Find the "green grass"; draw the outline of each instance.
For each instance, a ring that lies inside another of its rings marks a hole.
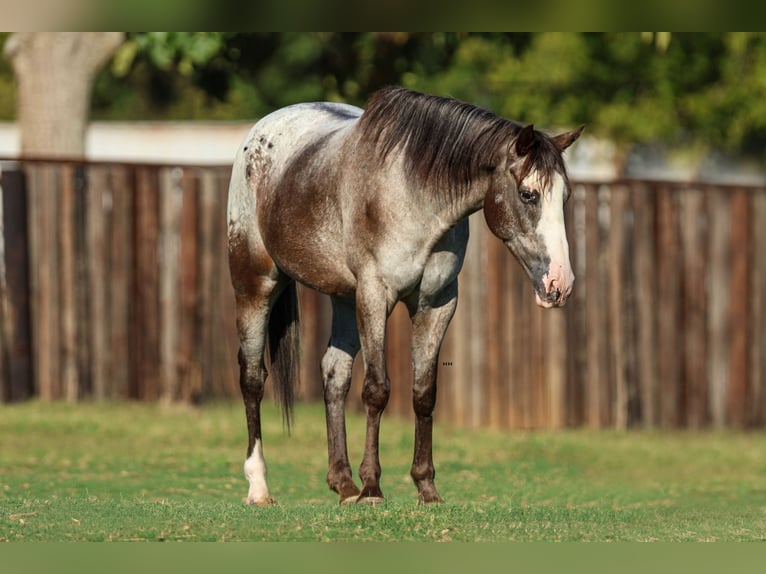
[[[766,540],[766,437],[763,433],[555,432],[501,432],[469,430],[438,424],[434,432],[437,484],[446,502],[438,506],[419,506],[408,474],[412,447],[412,424],[385,417],[381,434],[382,486],[388,502],[378,507],[340,507],[325,483],[326,457],[323,410],[317,405],[298,405],[292,437],[282,431],[280,415],[271,404],[264,407],[265,448],[271,492],[279,504],[270,508],[250,508],[241,503],[247,489],[242,470],[246,434],[243,410],[238,404],[211,405],[200,410],[135,404],[28,404],[0,407],[0,540],[79,541],[83,540],[416,541],[521,541],[538,540],[637,541]],[[349,414],[349,447],[354,467],[361,461],[363,419]]]

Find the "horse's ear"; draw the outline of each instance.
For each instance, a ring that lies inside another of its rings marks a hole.
[[[515,149],[518,156],[524,156],[529,153],[536,143],[537,139],[533,124],[529,124],[524,127],[517,136],[515,143]]]
[[[557,146],[562,152],[569,147],[573,143],[577,140],[585,128],[585,125],[581,125],[580,127],[574,130],[567,132],[558,135],[553,138]]]

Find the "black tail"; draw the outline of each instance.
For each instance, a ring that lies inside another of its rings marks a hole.
[[[278,298],[271,311],[268,326],[268,342],[270,361],[270,374],[277,402],[281,405],[283,414],[283,421],[286,425],[289,433],[292,423],[295,390],[299,382],[300,374],[300,335],[297,290],[296,283],[292,280]]]

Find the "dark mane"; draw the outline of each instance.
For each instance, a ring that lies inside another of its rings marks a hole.
[[[503,141],[509,141],[520,129],[520,125],[495,115],[489,111],[454,99],[423,94],[398,87],[388,87],[373,94],[360,121],[362,137],[375,142],[382,157],[386,157],[399,145],[403,145],[407,170],[423,184],[456,184],[460,187],[467,186],[483,167],[490,167],[493,163],[495,154]]]
[[[359,122],[362,138],[375,143],[383,160],[400,145],[405,157],[405,165],[408,173],[434,192],[460,194],[483,169],[494,167],[496,153],[510,143],[522,128],[521,124],[501,117],[485,109],[455,99],[423,94],[398,87],[387,87],[373,94]],[[520,169],[522,177],[534,167],[547,179],[555,170],[564,173],[560,151],[549,137],[542,134],[532,152],[528,154]]]

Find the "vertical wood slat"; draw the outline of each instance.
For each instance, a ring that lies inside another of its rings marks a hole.
[[[635,266],[632,274],[636,281],[636,305],[638,310],[636,319],[638,376],[641,401],[641,413],[643,426],[647,428],[657,427],[659,406],[656,339],[657,341],[656,300],[656,285],[655,210],[656,194],[653,186],[642,185],[632,188],[633,206],[635,217],[635,255],[632,259]]]
[[[514,331],[513,284],[513,273],[518,267],[518,263],[505,246],[498,240],[493,240],[497,246],[497,266],[499,270],[500,280],[499,291],[500,299],[494,311],[500,317],[498,352],[502,358],[499,365],[498,394],[498,404],[496,408],[499,412],[498,424],[499,428],[508,428],[511,424],[510,420],[513,398],[511,394],[512,384],[514,356],[517,352],[511,336]],[[492,260],[488,263],[492,266]]]
[[[160,297],[160,383],[159,395],[162,400],[169,403],[175,401],[181,392],[178,386],[178,358],[180,342],[180,268],[179,264],[181,220],[183,193],[181,185],[181,170],[177,168],[172,170],[167,169],[161,170],[159,191],[160,225],[159,279]]]
[[[566,379],[567,349],[565,345],[567,329],[567,317],[562,309],[553,309],[544,315],[544,321],[546,335],[543,342],[544,348],[547,353],[545,359],[545,383],[547,403],[545,420],[541,424],[550,428],[559,429],[566,427]]]
[[[135,343],[131,335],[131,326],[135,323],[136,301],[134,297],[135,251],[135,203],[134,199],[135,173],[133,169],[122,166],[112,169],[110,175],[111,209],[109,213],[109,258],[108,303],[107,309],[109,325],[108,368],[108,387],[105,392],[109,398],[130,398],[136,366],[131,353]]]
[[[746,405],[748,370],[748,353],[747,332],[748,328],[749,274],[750,205],[747,191],[740,189],[731,191],[731,248],[730,252],[731,264],[729,299],[730,358],[729,363],[728,407],[727,414],[729,427],[744,428],[746,419]]]
[[[35,264],[31,266],[33,333],[35,333],[35,370],[40,398],[48,401],[61,398],[62,394],[60,365],[59,266],[59,190],[58,170],[53,166],[45,164],[32,164],[25,167],[28,171],[31,231],[30,237],[31,257]]]
[[[683,382],[685,427],[699,429],[707,423],[707,391],[708,387],[706,363],[704,359],[707,354],[706,343],[706,263],[708,259],[705,250],[704,194],[700,190],[688,189],[681,195],[680,210],[681,244],[683,263],[681,271],[684,331],[683,344]]]
[[[676,193],[668,186],[660,186],[657,191],[657,221],[658,291],[658,373],[660,381],[661,408],[659,413],[661,426],[666,428],[678,426],[679,386],[681,371],[678,351],[680,339],[677,327],[680,323],[679,311],[680,303],[680,242],[678,225]]]
[[[581,185],[574,185],[569,202],[570,206],[565,213],[566,224],[570,239],[570,256],[576,280],[573,292],[565,309],[566,319],[566,338],[561,343],[566,349],[566,360],[564,366],[564,427],[577,427],[582,425],[584,421],[583,399],[586,376],[586,346],[581,343],[585,338],[585,281],[586,271],[585,248],[585,188]]]
[[[74,225],[75,209],[73,172],[71,166],[65,164],[60,171],[62,188],[60,192],[61,204],[59,215],[61,224],[60,233],[60,246],[59,259],[61,268],[60,283],[61,303],[60,301],[62,343],[61,348],[61,373],[63,388],[63,397],[67,400],[73,402],[78,399],[78,383],[79,373],[75,355],[76,347],[75,268]]]
[[[760,187],[752,195],[751,245],[750,260],[751,273],[749,291],[751,293],[750,328],[748,335],[749,345],[750,373],[750,387],[747,403],[749,408],[747,424],[751,427],[762,427],[766,422],[766,354],[763,350],[764,341],[766,341],[766,262],[761,251],[766,244],[766,189]]]
[[[88,195],[88,172],[86,166],[79,164],[74,166],[75,234],[75,279],[76,331],[76,358],[78,366],[79,379],[78,384],[80,397],[93,397],[93,380],[90,339],[90,330],[92,325],[90,303],[91,297],[88,267],[89,255],[88,247],[87,224],[89,210]]]
[[[708,360],[707,365],[709,386],[708,393],[712,427],[719,429],[726,425],[726,405],[727,401],[729,349],[728,310],[730,271],[729,267],[730,211],[730,203],[728,193],[724,193],[719,189],[714,188],[707,191],[707,199],[710,218],[708,245],[708,262],[710,281],[708,296],[708,332],[707,336]]]
[[[389,403],[392,412],[402,418],[409,419],[413,417],[411,405],[413,374],[412,370],[411,335],[411,324],[407,308],[403,303],[398,303],[389,318],[387,328],[386,357],[391,388]]]
[[[610,248],[608,262],[608,312],[610,316],[609,333],[611,363],[610,376],[614,390],[614,426],[619,429],[626,429],[628,425],[628,406],[629,394],[627,377],[625,327],[625,293],[627,286],[622,269],[622,265],[625,248],[625,211],[627,204],[627,190],[622,186],[613,186],[610,193],[609,244]]]
[[[208,168],[215,172],[216,204],[214,236],[215,240],[214,251],[214,271],[213,284],[215,296],[214,334],[215,350],[215,370],[220,390],[219,394],[223,396],[240,396],[239,371],[236,357],[239,341],[235,323],[232,319],[235,315],[235,300],[229,279],[227,233],[227,198],[230,172],[229,168]]]
[[[480,334],[484,332],[484,318],[483,307],[485,303],[485,282],[474,282],[469,291],[466,303],[468,314],[470,332],[478,335],[469,339],[470,350],[469,355],[469,363],[467,367],[469,385],[466,392],[470,399],[469,424],[474,427],[480,426],[482,420],[486,415],[486,395],[485,391],[486,381],[484,377],[485,364],[484,341]],[[476,214],[470,218],[471,231],[474,235],[468,251],[472,251],[470,263],[466,264],[475,277],[480,277],[486,266],[487,227],[481,214]]]
[[[588,337],[586,341],[587,349],[587,372],[585,413],[587,425],[593,428],[599,428],[606,422],[603,413],[605,408],[602,391],[606,385],[608,371],[604,361],[606,354],[606,334],[604,328],[604,314],[601,284],[603,261],[603,251],[601,247],[601,226],[599,210],[600,206],[599,191],[595,186],[588,186],[585,193],[585,231],[586,271],[585,284],[586,326]]]
[[[509,371],[507,377],[507,392],[508,400],[507,407],[509,424],[515,428],[522,428],[526,425],[525,414],[524,385],[526,378],[525,368],[527,359],[527,355],[525,347],[527,340],[525,331],[524,296],[529,294],[528,290],[524,290],[522,277],[524,273],[519,264],[514,260],[509,267],[509,287],[507,298],[506,324],[511,333],[507,334],[509,346]]]
[[[214,279],[213,275],[215,267],[214,256],[215,235],[216,182],[214,173],[206,170],[201,173],[200,186],[200,290],[201,294],[200,303],[200,316],[201,336],[199,353],[204,357],[213,357],[213,333],[212,329],[214,310]],[[213,388],[214,376],[212,361],[208,359],[202,362],[202,395],[206,396],[211,394]]]
[[[179,276],[179,301],[180,305],[178,355],[177,361],[178,367],[178,400],[187,403],[196,402],[201,394],[201,363],[203,359],[199,351],[199,341],[201,327],[198,315],[198,305],[200,297],[199,286],[199,190],[197,174],[194,169],[183,169],[181,177],[182,196],[180,217]]]
[[[2,171],[2,223],[5,279],[0,282],[0,361],[0,384],[2,388],[2,400],[6,402],[19,401],[31,398],[35,394],[32,329],[30,307],[30,269],[28,256],[30,245],[27,215],[28,195],[24,172],[17,169]]]
[[[91,350],[91,360],[93,387],[93,397],[97,400],[104,400],[107,396],[106,386],[108,375],[107,353],[108,343],[108,320],[107,316],[108,302],[109,277],[107,271],[107,257],[108,249],[106,211],[109,194],[107,169],[101,166],[94,166],[89,169],[87,195],[87,277],[90,294],[88,299],[91,320],[88,331],[88,345]]]
[[[160,342],[159,331],[160,319],[159,276],[159,185],[157,169],[148,167],[138,167],[136,174],[135,205],[135,274],[134,279],[135,301],[135,312],[132,330],[134,370],[131,395],[141,400],[153,400],[159,397],[158,390],[160,386]]]
[[[487,390],[488,415],[485,423],[492,428],[502,428],[502,388],[506,375],[503,363],[503,359],[505,355],[505,347],[503,339],[502,310],[504,304],[503,297],[505,281],[504,267],[501,263],[504,249],[503,245],[497,238],[489,237],[487,242],[486,291],[486,303],[483,310],[486,316],[484,321],[485,329],[483,336],[485,342],[486,368],[483,378],[486,382]]]

